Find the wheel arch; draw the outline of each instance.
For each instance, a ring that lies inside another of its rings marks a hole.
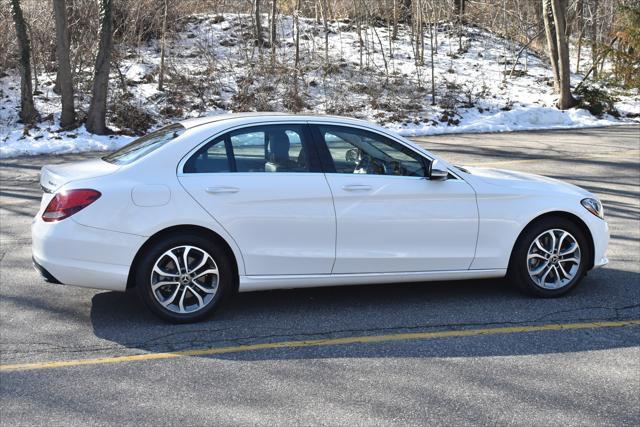
[[[206,236],[221,246],[231,261],[234,279],[233,284],[234,292],[238,291],[239,281],[239,267],[238,260],[233,250],[226,240],[213,230],[202,226],[189,224],[190,225],[180,225],[168,227],[157,232],[149,237],[141,247],[137,251],[129,270],[126,289],[129,290],[136,286],[134,279],[135,275],[133,273],[138,266],[138,264],[144,253],[150,246],[169,235],[179,233],[183,234],[188,233],[192,233]]]
[[[570,212],[564,211],[551,211],[539,215],[529,221],[525,227],[520,232],[512,247],[509,260],[509,268],[511,268],[512,261],[514,252],[523,235],[533,226],[539,222],[549,218],[563,218],[570,221],[579,227],[583,231],[588,243],[589,256],[587,260],[588,262],[586,272],[592,269],[594,265],[594,259],[595,247],[592,234],[586,223],[578,216]]]

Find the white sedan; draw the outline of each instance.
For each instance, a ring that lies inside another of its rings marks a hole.
[[[605,252],[610,237],[601,202],[585,189],[545,177],[502,170],[457,167],[384,128],[348,118],[253,113],[191,119],[159,129],[102,158],[68,165],[42,167],[43,200],[32,226],[34,265],[49,282],[119,291],[135,288],[148,307],[162,318],[176,322],[196,321],[212,313],[226,295],[242,291],[319,286],[509,277],[520,288],[536,296],[556,297],[576,287],[588,270],[608,263]]]

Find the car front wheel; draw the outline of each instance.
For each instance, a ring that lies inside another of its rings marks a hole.
[[[562,218],[547,218],[531,226],[525,231],[516,244],[509,269],[509,275],[512,281],[525,292],[542,297],[551,297],[563,295],[577,286],[586,273],[589,256],[589,249],[586,237],[581,229],[572,222]]]
[[[159,317],[174,323],[185,323],[198,321],[208,316],[216,309],[223,295],[230,286],[232,271],[224,251],[206,239],[196,235],[173,235],[165,238],[151,245],[141,259],[136,272],[136,287],[143,302]]]

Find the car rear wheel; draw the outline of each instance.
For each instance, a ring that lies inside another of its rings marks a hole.
[[[164,319],[176,323],[194,322],[211,315],[232,283],[232,270],[224,250],[206,239],[196,235],[172,235],[152,244],[142,257],[136,270],[136,287],[142,300],[155,314]]]
[[[516,243],[509,268],[509,276],[512,282],[527,293],[543,297],[553,297],[563,295],[576,287],[585,275],[589,257],[589,248],[587,239],[582,229],[572,222],[564,218],[547,218],[528,227]]]

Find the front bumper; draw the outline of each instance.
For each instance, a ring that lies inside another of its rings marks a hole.
[[[607,257],[603,257],[598,260],[595,261],[594,264],[593,268],[599,268],[604,266],[608,264],[609,262],[608,258]]]
[[[609,228],[607,222],[596,217],[592,217],[588,225],[592,235],[594,252],[593,255],[593,268],[597,268],[605,266],[609,261],[605,254],[608,247],[610,236]]]
[[[47,223],[36,217],[32,224],[32,254],[35,268],[50,282],[76,286],[119,291],[126,290],[129,269],[135,255],[146,239],[145,237],[84,226],[77,223],[70,218],[57,222]]]

